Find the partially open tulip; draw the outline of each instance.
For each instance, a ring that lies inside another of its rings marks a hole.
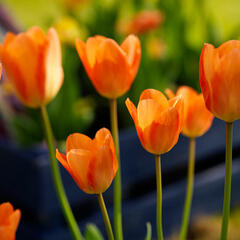
[[[79,133],[75,133],[71,135],[67,138],[66,147],[66,156],[62,154],[56,149],[56,157],[65,168],[71,175],[80,188],[85,192],[89,194],[96,194],[103,193],[110,186],[118,168],[118,164],[117,160],[113,141],[112,136],[109,130],[105,128],[101,128],[96,134],[93,140],[85,135]]]
[[[111,99],[115,99],[119,97],[128,91],[131,85],[134,80],[137,73],[140,61],[141,55],[141,48],[139,40],[135,35],[129,35],[120,46],[113,40],[102,36],[98,36],[92,37],[87,40],[86,44],[82,41],[78,39],[76,41],[76,47],[81,60],[89,77],[99,94],[107,98]]]
[[[30,107],[39,107],[45,105],[55,97],[61,87],[63,80],[63,70],[61,64],[61,49],[58,36],[56,32],[53,28],[49,29],[47,36],[39,27],[32,27],[25,33],[21,33],[16,35],[12,33],[7,33],[3,45],[0,44],[0,60],[1,60],[8,79],[13,86],[16,94],[22,102],[24,104]]]
[[[182,95],[184,102],[184,106],[183,125],[182,134],[188,137],[194,138],[203,135],[210,127],[212,123],[213,117],[213,116],[207,109],[205,105],[204,99],[202,94],[198,94],[195,90],[190,87],[186,86],[182,86],[177,90],[176,95],[177,96],[178,96]],[[170,89],[166,89],[166,93],[170,99],[174,97],[175,97],[175,95]]]
[[[0,239],[3,240],[15,240],[15,236],[18,225],[20,220],[21,214],[20,210],[15,210],[14,212],[13,206],[9,203],[8,202],[0,204]]]
[[[240,41],[235,40],[231,40],[224,43],[218,48],[214,48],[214,46],[210,44],[204,44],[200,58],[199,69],[200,83],[203,94],[207,108],[217,117],[227,122],[232,122],[240,118],[240,50]]]
[[[126,101],[126,105],[131,116],[133,118],[138,135],[143,146],[148,152],[159,155],[168,152],[177,142],[182,128],[183,120],[183,100],[181,96],[178,96],[169,100],[159,91],[152,89],[147,89],[142,92],[137,108],[134,105],[128,98]]]

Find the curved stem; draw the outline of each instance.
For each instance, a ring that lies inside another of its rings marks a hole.
[[[227,239],[228,231],[228,226],[230,211],[231,191],[231,178],[232,172],[231,174],[232,168],[232,131],[233,123],[226,123],[226,144],[225,163],[225,177],[224,196],[223,210],[222,223],[221,236],[221,240],[225,240]]]
[[[191,207],[192,201],[193,192],[194,180],[194,175],[195,155],[195,140],[194,138],[190,138],[189,147],[189,160],[188,169],[187,188],[183,216],[181,229],[180,236],[179,240],[186,240],[188,229],[189,220]]]
[[[115,99],[110,99],[110,114],[111,130],[113,137],[114,142],[118,161],[118,170],[115,177],[114,182],[114,226],[115,236],[116,240],[121,240],[123,239],[122,226],[122,215],[121,210],[122,212],[121,197],[121,166],[119,148],[118,124],[117,109],[117,100]]]
[[[48,149],[50,160],[52,176],[53,178],[54,184],[59,201],[64,215],[73,236],[75,240],[81,240],[82,236],[79,229],[67,199],[61,179],[61,177],[57,161],[55,155],[55,149],[52,130],[51,127],[47,112],[45,106],[42,106],[40,109],[44,127]]]
[[[158,240],[163,240],[162,220],[162,188],[161,171],[161,162],[160,155],[155,155],[156,171],[156,176],[157,194],[157,211],[156,209],[157,232]]]
[[[97,196],[100,207],[104,221],[104,222],[106,229],[108,237],[109,240],[114,240],[113,232],[112,229],[111,225],[107,211],[104,201],[102,194],[100,193],[101,194],[97,194]]]

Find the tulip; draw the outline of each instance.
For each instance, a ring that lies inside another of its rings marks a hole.
[[[128,91],[131,85],[134,80],[137,73],[140,61],[141,55],[141,48],[139,40],[136,36],[131,35],[126,38],[124,42],[119,46],[114,40],[100,36],[91,37],[87,40],[86,44],[78,38],[76,41],[76,47],[81,60],[92,83],[100,95],[110,99],[115,99],[119,97]]]
[[[148,152],[159,155],[167,152],[171,150],[173,146],[177,143],[182,128],[183,120],[183,100],[181,96],[178,96],[169,100],[159,91],[152,89],[147,89],[142,92],[137,108],[134,105],[128,98],[125,102],[129,112],[134,121],[137,132],[142,145]]]
[[[182,128],[183,120],[183,100],[181,96],[178,96],[169,100],[159,91],[152,89],[147,89],[142,92],[137,108],[135,106],[128,98],[125,102],[129,112],[134,121],[137,132],[142,145],[148,152],[155,154],[156,172],[157,197],[156,220],[156,224],[158,240],[163,240],[162,221],[162,191],[161,168],[161,162],[160,155],[169,151],[177,142]]]
[[[15,240],[15,236],[18,225],[20,220],[21,214],[20,210],[14,210],[12,205],[8,202],[0,204],[0,239],[3,240]]]
[[[126,20],[121,21],[117,26],[117,29],[119,33],[124,34],[133,34],[140,35],[148,32],[152,30],[157,28],[163,21],[164,17],[163,13],[157,10],[152,11],[146,10],[145,10],[138,13],[134,16],[134,18],[129,21],[124,21]]]
[[[107,190],[111,183],[116,173],[118,166],[113,140],[110,131],[105,128],[101,128],[96,134],[93,140],[85,135],[79,133],[75,133],[69,136],[66,143],[67,147],[66,151],[66,155],[62,154],[56,149],[56,156],[59,161],[71,175],[82,191],[89,194],[97,194],[102,193]]]
[[[208,131],[212,123],[213,117],[213,116],[207,109],[205,105],[204,99],[202,94],[198,94],[195,90],[190,87],[186,86],[182,86],[177,90],[176,95],[177,96],[182,95],[184,103],[184,107],[183,124],[182,134],[190,138],[193,138],[201,136]],[[171,98],[175,97],[175,94],[169,89],[165,91],[169,98]]]
[[[206,106],[215,116],[225,121],[226,123],[226,143],[225,166],[225,177],[224,196],[221,233],[221,240],[226,240],[228,235],[228,225],[230,212],[231,190],[232,160],[232,142],[233,122],[240,118],[240,106],[239,102],[240,98],[239,96],[240,88],[240,41],[234,40],[223,43],[220,47],[216,48],[210,44],[205,44],[202,50],[199,66],[199,72],[200,82]]]
[[[214,48],[214,46],[210,44],[204,44],[201,54],[199,66],[199,72],[200,82],[202,90],[206,105],[209,111],[213,113],[217,117],[227,122],[232,122],[240,118],[240,99],[239,95],[240,89],[240,41],[234,40],[223,43],[219,48]]]
[[[23,104],[29,107],[37,108],[45,105],[51,101],[57,94],[63,82],[63,70],[61,64],[61,49],[57,33],[53,28],[49,29],[47,36],[39,27],[32,27],[25,33],[21,33],[16,35],[12,33],[7,33],[3,45],[0,44],[0,60],[1,60],[8,79],[12,83],[15,92]]]
[[[192,202],[193,191],[194,181],[195,155],[195,138],[200,136],[204,134],[210,127],[212,123],[213,116],[207,109],[205,105],[204,99],[202,94],[198,94],[195,90],[190,87],[186,86],[181,86],[176,93],[176,97],[181,95],[183,98],[184,104],[183,125],[182,134],[189,137],[189,158],[187,184],[186,194],[183,215],[181,230],[179,240],[185,240],[187,235],[188,229],[189,219]],[[171,100],[175,95],[170,89],[166,89],[166,93]]]

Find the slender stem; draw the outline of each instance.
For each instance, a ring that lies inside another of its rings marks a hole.
[[[162,220],[162,188],[161,171],[161,162],[160,155],[155,155],[156,169],[156,176],[157,194],[157,208],[156,212],[157,228],[157,232],[158,240],[163,240]]]
[[[119,148],[118,124],[117,111],[117,100],[115,99],[110,99],[110,113],[111,129],[115,145],[116,153],[118,161],[118,170],[115,177],[114,184],[114,226],[115,236],[116,240],[121,240],[123,239],[122,226],[122,215],[121,210],[122,212],[121,195],[121,166]]]
[[[104,221],[104,222],[106,229],[108,237],[109,240],[114,240],[114,237],[111,225],[107,211],[103,197],[101,193],[99,194],[97,194],[97,196],[100,207]]]
[[[180,235],[180,240],[186,240],[188,229],[189,220],[191,207],[192,201],[193,192],[194,180],[194,176],[195,156],[195,138],[190,138],[189,147],[189,160],[188,169],[187,188],[185,201],[184,210],[182,221],[182,223]]]
[[[47,112],[45,106],[42,106],[40,109],[44,127],[49,154],[50,159],[51,169],[53,179],[57,195],[64,215],[72,234],[73,238],[76,240],[81,240],[82,236],[72,212],[66,196],[62,182],[60,173],[58,165],[56,160],[55,153],[55,148],[53,139],[53,135],[50,123]]]
[[[226,144],[225,163],[225,177],[224,196],[223,210],[222,223],[221,236],[221,240],[225,240],[227,239],[228,231],[228,224],[230,212],[231,191],[231,178],[232,172],[231,174],[232,168],[232,139],[233,123],[226,123]]]

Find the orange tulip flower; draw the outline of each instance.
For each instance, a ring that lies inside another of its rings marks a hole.
[[[129,35],[125,40],[120,46],[113,40],[102,36],[98,36],[92,37],[87,40],[86,44],[82,41],[78,39],[76,41],[76,47],[81,60],[92,83],[100,95],[110,99],[115,99],[127,92],[131,86],[137,73],[140,62],[141,54],[141,48],[139,39],[133,35]]]
[[[15,234],[20,220],[21,214],[20,210],[15,210],[14,212],[13,206],[9,203],[8,202],[0,204],[0,239],[3,240],[15,240]]]
[[[199,66],[199,70],[200,82],[203,94],[205,100],[206,106],[215,116],[227,122],[232,122],[240,118],[240,99],[239,95],[240,91],[240,41],[233,40],[226,42],[217,48],[210,44],[205,44],[202,50]]]
[[[61,87],[63,80],[63,70],[61,64],[61,49],[59,40],[56,31],[52,28],[49,30],[47,35],[38,27],[32,27],[27,32],[16,35],[12,33],[7,33],[3,45],[0,44],[0,58],[7,76],[7,77],[14,87],[16,94],[22,102],[24,104],[30,107],[39,107],[45,105],[55,97]]]
[[[159,91],[152,89],[147,89],[142,92],[137,108],[134,105],[128,98],[125,102],[129,112],[134,121],[137,132],[143,147],[149,152],[157,155],[165,153],[169,151],[177,142],[182,128],[183,120],[183,100],[181,96],[178,96],[169,100]]]
[[[103,193],[110,186],[118,168],[118,164],[117,160],[113,141],[112,136],[109,130],[105,128],[101,128],[96,134],[93,140],[85,135],[79,133],[75,133],[71,135],[67,138],[66,147],[66,156],[60,153],[56,149],[56,157],[65,168],[71,175],[80,188],[85,192],[89,194],[96,194]]]
[[[213,117],[213,115],[207,110],[202,93],[198,94],[195,90],[190,87],[186,86],[181,86],[177,91],[176,96],[182,95],[184,102],[184,111],[183,120],[184,118],[183,125],[182,134],[188,137],[193,138],[198,137],[204,134],[210,127],[212,123]],[[175,95],[170,89],[166,89],[166,93],[170,99],[174,97],[175,97]]]

